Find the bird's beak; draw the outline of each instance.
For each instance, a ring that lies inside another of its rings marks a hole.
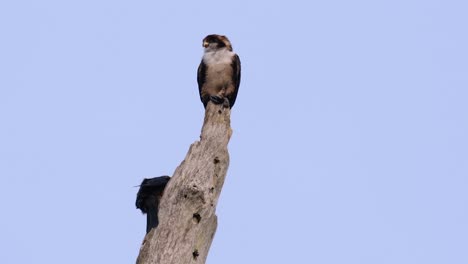
[[[204,42],[203,43],[203,47],[206,47],[204,48],[208,47],[209,43],[206,41]]]

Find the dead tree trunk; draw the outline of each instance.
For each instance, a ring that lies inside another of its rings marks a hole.
[[[136,264],[172,264],[205,263],[217,226],[217,217],[215,213],[217,202],[222,188],[229,164],[229,155],[227,146],[232,133],[230,125],[230,109],[209,102],[205,111],[205,118],[201,133],[201,139],[192,144],[185,158],[175,171],[165,190],[159,206],[159,223],[158,227],[149,232],[144,239]]]

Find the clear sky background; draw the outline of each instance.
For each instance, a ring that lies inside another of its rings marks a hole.
[[[48,263],[134,263],[145,233],[146,219],[134,206],[137,187],[143,178],[172,173],[185,156],[190,144],[199,138],[204,112],[197,91],[196,72],[202,53],[202,38],[208,34],[217,33],[229,36],[242,62],[242,84],[232,115],[233,136],[229,145],[231,163],[218,207],[219,224],[207,263],[315,263],[326,264],[425,263],[468,263],[468,5],[465,1],[362,1],[130,1],[0,1],[0,264]]]

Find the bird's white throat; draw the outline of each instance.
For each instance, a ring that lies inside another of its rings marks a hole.
[[[203,58],[204,63],[208,65],[213,64],[230,64],[232,61],[232,57],[234,54],[234,52],[230,51],[229,50],[224,48],[224,49],[217,50],[213,50],[205,51]]]

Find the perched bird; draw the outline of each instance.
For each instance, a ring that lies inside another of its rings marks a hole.
[[[137,194],[136,204],[136,208],[141,210],[143,214],[147,214],[147,221],[146,232],[148,233],[152,228],[156,228],[159,222],[158,219],[158,213],[159,203],[166,185],[171,178],[168,176],[154,177],[156,178],[144,179],[141,184],[140,188]]]
[[[216,104],[223,104],[232,108],[236,100],[241,78],[241,65],[240,60],[237,54],[233,52],[232,46],[227,37],[220,35],[213,34],[206,36],[203,40],[204,54],[201,62],[198,68],[197,78],[200,96],[200,98],[205,108],[210,100]]]

